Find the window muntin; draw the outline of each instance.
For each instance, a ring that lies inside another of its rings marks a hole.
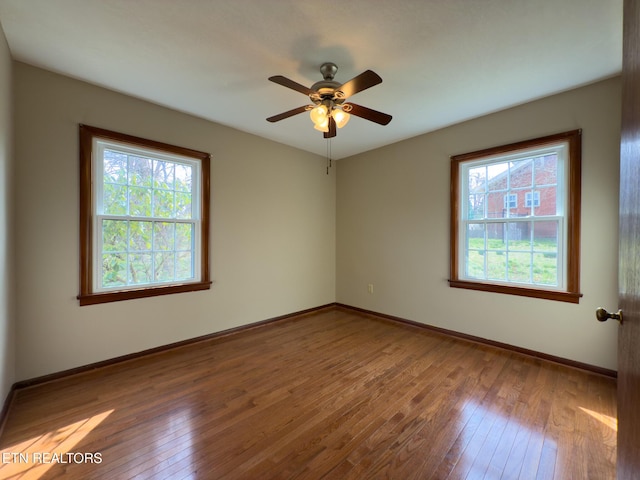
[[[209,154],[86,126],[80,126],[81,154],[81,292],[78,297],[81,305],[209,288],[208,251]]]
[[[580,134],[575,131],[488,150],[452,157],[452,253],[451,286],[568,300],[577,302],[579,277],[579,202]]]

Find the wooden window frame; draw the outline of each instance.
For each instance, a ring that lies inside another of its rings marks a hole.
[[[451,157],[451,167],[450,190],[451,195],[450,230],[450,276],[449,283],[451,287],[515,295],[574,303],[578,303],[581,296],[580,289],[580,239],[581,195],[581,129],[561,133],[472,152]],[[461,163],[502,154],[506,155],[522,150],[549,145],[565,141],[568,146],[568,175],[567,182],[568,190],[565,194],[567,198],[567,211],[565,215],[567,220],[566,249],[563,259],[566,271],[566,285],[564,289],[550,289],[522,286],[514,284],[492,283],[459,278],[459,255],[461,246],[459,245],[460,211],[460,177]]]
[[[170,294],[205,290],[210,289],[209,250],[210,172],[210,154],[190,149],[133,136],[104,129],[80,124],[79,130],[80,185],[79,231],[80,256],[80,292],[77,297],[81,306]],[[95,292],[93,285],[94,268],[93,261],[94,215],[93,161],[92,163],[93,143],[96,138],[128,144],[133,146],[191,158],[199,162],[201,171],[200,178],[200,277],[199,281],[165,285],[159,284],[146,285],[141,287],[129,287],[120,290]]]

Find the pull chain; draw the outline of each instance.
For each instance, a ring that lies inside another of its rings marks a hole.
[[[327,151],[326,155],[327,161],[326,174],[329,175],[329,170],[332,166],[332,162],[331,155],[332,157],[331,146],[331,138],[327,138]]]

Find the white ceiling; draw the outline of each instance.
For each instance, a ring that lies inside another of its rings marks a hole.
[[[322,78],[318,66],[331,60],[340,67],[335,79],[341,83],[371,68],[383,78],[383,83],[352,97],[356,103],[393,115],[390,125],[382,126],[354,117],[331,142],[333,158],[341,158],[618,74],[621,70],[622,0],[325,0],[319,1],[289,0],[0,0],[0,20],[14,59],[147,100],[324,156],[328,147],[320,132],[315,131],[306,113],[271,124],[266,117],[309,103],[304,95],[266,80],[271,75],[283,75],[308,87]]]

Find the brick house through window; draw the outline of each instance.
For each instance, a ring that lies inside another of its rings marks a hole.
[[[545,155],[497,165],[493,172],[489,171],[486,188],[483,183],[475,189],[470,189],[470,201],[476,204],[471,206],[471,210],[484,212],[484,202],[486,202],[486,218],[510,218],[536,216],[552,216],[557,214],[557,200],[556,196],[558,179],[557,164],[557,154],[553,153]],[[487,225],[488,238],[499,239],[525,239],[530,237],[532,224],[528,222],[500,223]],[[535,234],[535,239],[557,239],[557,228],[555,223],[537,223]]]

